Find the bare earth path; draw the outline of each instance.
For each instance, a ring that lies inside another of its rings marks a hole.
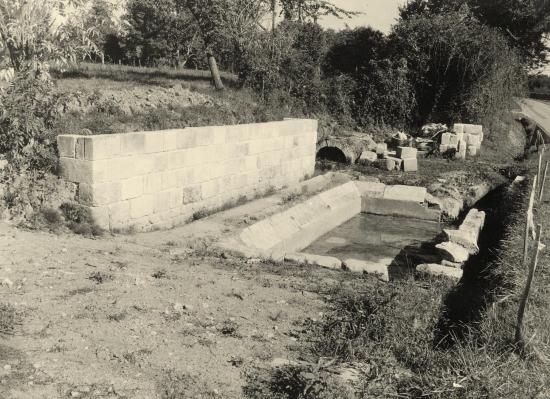
[[[325,306],[318,295],[306,289],[321,282],[336,283],[339,273],[320,270],[288,270],[278,265],[251,264],[209,256],[207,240],[193,240],[185,236],[186,229],[122,237],[106,237],[93,240],[71,235],[58,235],[20,230],[0,224],[0,296],[0,301],[14,305],[21,320],[13,336],[0,338],[0,398],[158,398],[169,376],[187,376],[172,383],[180,388],[201,397],[240,398],[244,371],[251,366],[268,364],[273,357],[287,357],[299,331],[299,323],[307,318],[318,318]],[[206,220],[198,222],[196,229],[206,232],[220,228]]]

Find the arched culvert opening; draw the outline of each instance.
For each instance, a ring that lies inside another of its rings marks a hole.
[[[348,159],[342,150],[337,147],[328,146],[326,147],[322,147],[317,153],[316,158],[319,160],[326,160],[334,162],[343,163],[347,163]]]

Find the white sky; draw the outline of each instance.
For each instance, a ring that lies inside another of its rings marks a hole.
[[[389,32],[391,25],[395,23],[398,16],[398,6],[406,3],[406,0],[333,0],[333,4],[345,9],[363,13],[351,19],[340,19],[333,17],[326,17],[320,21],[322,25],[328,28],[339,29],[345,28],[346,24],[351,27],[364,26],[368,25],[385,33]]]

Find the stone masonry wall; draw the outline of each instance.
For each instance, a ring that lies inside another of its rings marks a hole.
[[[112,230],[169,228],[189,221],[195,212],[213,210],[245,196],[249,198],[272,189],[298,182],[314,172],[317,135],[317,120],[290,119],[285,121],[231,126],[218,126],[92,136],[62,135],[58,136],[61,175],[67,180],[78,184],[78,198],[81,203],[90,207],[93,217],[101,228]]]

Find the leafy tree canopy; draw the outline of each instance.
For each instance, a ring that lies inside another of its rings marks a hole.
[[[419,15],[433,15],[456,11],[466,6],[479,21],[497,29],[505,36],[510,44],[518,50],[524,61],[531,67],[537,67],[547,62],[546,58],[550,49],[547,40],[550,33],[550,2],[546,0],[410,0],[400,11],[401,18],[407,20]]]

